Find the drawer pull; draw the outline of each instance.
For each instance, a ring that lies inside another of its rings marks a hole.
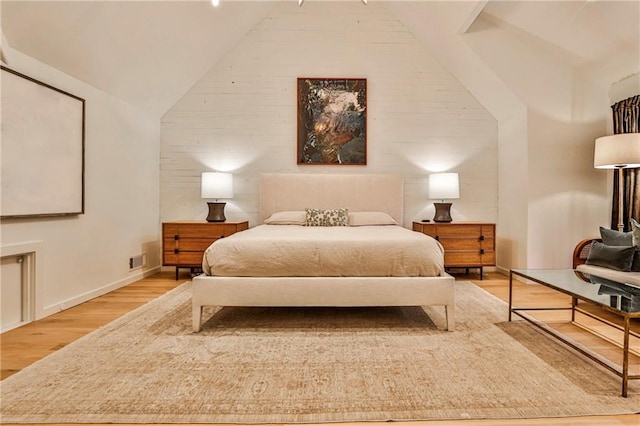
[[[479,238],[480,241],[484,241],[485,239],[484,235],[481,235]]]
[[[179,240],[179,235],[174,235],[174,240]]]
[[[433,238],[435,238],[435,240],[439,241],[439,236],[437,235]]]
[[[480,249],[480,254],[485,254],[485,250],[484,249]]]
[[[218,238],[224,238],[224,235],[222,235]]]
[[[174,254],[178,254],[179,253],[179,249],[175,248],[177,249],[174,249]]]

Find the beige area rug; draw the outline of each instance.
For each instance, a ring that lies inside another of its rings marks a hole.
[[[180,423],[279,423],[492,418],[553,417],[632,413],[640,411],[640,383],[631,381],[630,398],[620,398],[620,379],[590,363],[522,321],[507,323],[507,305],[470,282],[457,282],[457,331],[445,332],[443,308],[354,308],[221,308],[198,335],[191,332],[190,282],[92,333],[1,382],[1,423],[21,422]]]

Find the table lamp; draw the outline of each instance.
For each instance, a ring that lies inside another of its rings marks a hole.
[[[206,199],[215,199],[215,202],[207,202],[209,211],[206,220],[209,222],[223,222],[227,219],[224,214],[225,202],[218,202],[218,199],[228,199],[233,198],[233,175],[230,173],[208,172],[203,172],[201,178],[201,198]]]
[[[450,210],[452,203],[446,203],[445,200],[450,199],[459,199],[459,178],[458,173],[438,173],[429,175],[429,199],[439,199],[443,201],[439,203],[434,202],[435,210],[434,222],[451,222],[452,220]]]

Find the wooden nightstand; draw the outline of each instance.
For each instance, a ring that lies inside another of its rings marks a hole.
[[[445,268],[463,268],[467,269],[479,267],[481,280],[483,277],[483,266],[496,266],[495,239],[495,224],[491,223],[460,222],[442,223],[435,223],[413,222],[413,230],[431,236],[441,243],[445,251]]]
[[[206,248],[219,238],[223,238],[231,235],[237,232],[248,229],[248,221],[235,222],[231,221],[223,222],[189,221],[176,221],[162,223],[163,253],[163,266],[176,266],[176,281],[178,278],[179,268],[188,268],[193,269],[202,267],[203,254]]]

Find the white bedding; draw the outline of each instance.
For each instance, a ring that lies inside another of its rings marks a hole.
[[[216,241],[204,252],[203,269],[205,274],[215,276],[248,277],[434,277],[444,275],[444,252],[442,246],[435,239],[399,226],[321,227],[312,227],[293,225],[261,225]]]

